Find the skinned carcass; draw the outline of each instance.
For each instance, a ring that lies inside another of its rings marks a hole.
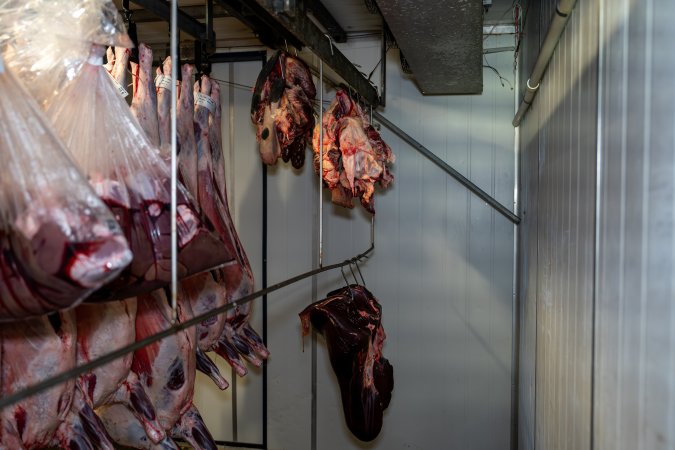
[[[195,327],[180,331],[134,352],[132,368],[155,408],[158,420],[168,437],[157,444],[151,441],[146,434],[141,424],[128,408],[118,405],[105,406],[100,409],[101,418],[114,441],[119,444],[135,448],[148,449],[162,449],[175,448],[171,437],[186,439],[195,449],[216,449],[215,444],[192,403],[195,377],[197,345]],[[170,327],[171,309],[164,291],[158,290],[150,294],[139,296],[136,323],[136,339],[141,340]],[[181,322],[193,316],[188,304],[180,302],[178,306],[178,318]]]
[[[300,313],[303,335],[308,335],[311,325],[326,338],[331,365],[338,379],[341,395],[345,420],[351,432],[360,440],[370,441],[376,438],[382,428],[383,412],[389,405],[393,388],[393,368],[387,359],[382,356],[382,348],[386,337],[381,321],[381,307],[373,296],[365,287],[358,285],[351,285],[344,288],[330,292],[326,299],[313,303]]]
[[[314,124],[313,103],[316,96],[316,90],[308,67],[301,59],[279,50],[267,63],[259,75],[255,87],[251,105],[251,118],[257,130],[256,134],[262,161],[269,165],[274,165],[280,156],[284,162],[291,161],[293,167],[300,168],[304,164],[306,144],[309,142]]]
[[[71,312],[53,314],[10,324],[4,324],[0,329],[1,365],[0,391],[3,397],[28,387],[72,368],[76,363],[76,332],[74,316]],[[56,432],[70,413],[75,383],[72,379],[0,410],[0,449],[9,450],[48,447],[54,441]],[[73,441],[87,441],[82,435],[73,435]]]
[[[313,134],[314,165],[316,172],[320,172],[321,138],[321,126],[323,130],[323,171],[320,175],[325,186],[331,190],[333,203],[349,208],[353,208],[353,198],[359,198],[362,205],[368,212],[375,213],[373,196],[376,183],[385,189],[394,180],[389,167],[396,159],[389,147],[381,138],[379,134],[371,124],[358,103],[353,101],[345,91],[340,90],[324,115],[322,124],[317,124]]]
[[[154,407],[135,373],[131,369],[133,353],[130,353],[103,366],[97,368],[79,377],[77,383],[76,398],[81,397],[94,409],[106,405],[119,403],[126,406],[140,422],[149,438],[154,442],[160,442],[165,436],[164,430],[158,423]],[[93,304],[81,304],[75,311],[77,322],[77,363],[81,365],[96,359],[110,352],[136,341],[137,298],[131,298],[126,300]]]
[[[160,141],[157,108],[157,95],[154,82],[152,75],[152,50],[146,44],[142,43],[138,45],[139,60],[138,64],[132,63],[133,98],[131,105],[131,112],[135,116],[150,142],[155,147],[160,147]]]
[[[254,282],[252,270],[246,254],[240,241],[229,211],[222,156],[220,88],[216,82],[205,76],[194,86],[195,94],[201,101],[195,105],[195,128],[198,132],[199,178],[198,183],[200,191],[199,198],[202,210],[217,226],[220,235],[229,251],[236,256],[235,261],[213,271],[214,278],[226,289],[226,303],[232,303],[254,291]],[[259,367],[269,354],[261,338],[250,326],[249,319],[251,312],[250,304],[236,306],[228,311],[220,339],[211,348],[226,359],[240,376],[246,375],[247,369],[240,356]]]

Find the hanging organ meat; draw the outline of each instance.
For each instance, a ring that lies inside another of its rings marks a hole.
[[[311,133],[314,126],[313,103],[317,94],[307,65],[300,59],[282,51],[278,51],[267,63],[259,75],[256,84],[251,106],[251,118],[257,129],[257,139],[260,144],[260,153],[264,164],[275,165],[280,155],[285,163],[290,160],[294,168],[300,168],[304,163],[306,145],[311,138]]]
[[[323,126],[323,183],[332,191],[332,201],[336,204],[349,208],[353,208],[353,198],[359,198],[363,207],[371,213],[375,213],[373,196],[376,182],[384,189],[394,180],[389,167],[395,161],[395,157],[389,146],[382,140],[378,132],[371,124],[358,103],[354,102],[345,91],[340,90],[336,94],[335,98],[323,117],[323,124],[317,124],[313,134],[314,165],[316,172],[320,172],[320,126]]]
[[[381,430],[383,419],[383,412],[389,405],[393,388],[393,368],[386,358],[382,357],[382,349],[386,336],[381,323],[381,307],[377,301],[365,287],[358,285],[353,285],[329,293],[326,299],[312,304],[300,313],[303,334],[308,335],[311,325],[325,337],[332,367],[337,377],[340,388],[345,420],[351,432],[360,440],[369,441],[375,439]]]

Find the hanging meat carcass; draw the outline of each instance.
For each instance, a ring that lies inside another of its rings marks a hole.
[[[133,97],[131,105],[131,111],[138,121],[153,147],[160,147],[160,141],[157,108],[157,95],[154,82],[152,75],[152,50],[146,44],[142,43],[138,47],[138,56],[139,60],[138,64],[131,62],[133,89]]]
[[[256,134],[262,159],[265,164],[275,165],[280,155],[285,163],[290,160],[295,169],[303,166],[305,158],[305,148],[311,137],[311,133],[314,126],[313,104],[316,96],[316,90],[308,67],[301,59],[279,50],[267,63],[259,75],[256,84],[251,105],[251,118],[257,129]]]
[[[199,197],[202,210],[214,223],[218,223],[219,234],[230,251],[237,256],[234,262],[226,265],[213,272],[215,278],[226,290],[226,303],[233,303],[254,291],[254,279],[248,258],[240,241],[229,211],[222,153],[220,89],[218,83],[204,76],[199,83],[194,83],[195,97],[199,99],[195,106],[195,129],[198,133],[199,177],[198,183],[200,191]],[[251,327],[249,321],[251,310],[250,304],[239,305],[228,311],[221,338],[212,348],[232,365],[240,376],[246,375],[247,368],[240,359],[240,355],[256,366],[260,366],[269,353],[260,337]]]
[[[138,420],[134,417],[129,409],[119,405],[104,406],[100,410],[101,417],[112,438],[119,444],[142,449],[166,449],[175,447],[170,437],[185,439],[196,449],[215,449],[215,443],[192,403],[196,364],[196,336],[195,327],[181,331],[140,349],[134,353],[132,369],[138,376],[141,384],[155,407],[157,419],[169,437],[157,444],[150,441]],[[170,326],[172,312],[166,295],[161,289],[150,294],[139,296],[136,323],[136,339],[140,340],[164,330]],[[189,304],[178,303],[178,319],[181,323],[194,315],[189,309]]]
[[[349,208],[353,208],[353,198],[359,198],[363,207],[371,213],[375,213],[373,196],[376,182],[384,189],[394,180],[389,168],[396,158],[389,147],[370,123],[360,106],[350,98],[347,92],[340,90],[324,115],[322,124],[316,124],[313,137],[314,163],[316,173],[320,171],[320,161],[321,125],[323,129],[323,171],[321,175],[325,186],[332,191],[332,201],[336,204]]]
[[[134,258],[129,268],[113,283],[96,293],[95,299],[126,298],[167,284],[170,280],[170,176],[168,167],[156,147],[152,146],[124,101],[116,91],[104,69],[91,63],[86,63],[76,78],[51,105],[47,113],[75,159],[99,195],[112,210],[130,242]],[[216,235],[207,229],[201,221],[193,203],[185,189],[179,183],[177,208],[178,258],[179,277],[185,276],[232,259]],[[93,45],[93,58],[101,48]]]
[[[308,335],[311,325],[326,338],[330,361],[339,383],[345,420],[351,432],[360,440],[370,441],[376,438],[382,428],[383,412],[389,405],[393,388],[393,368],[386,358],[382,357],[382,348],[386,337],[381,321],[381,307],[373,296],[364,286],[352,285],[329,293],[326,299],[312,304],[300,313],[303,335]]]
[[[95,409],[104,405],[117,404],[125,405],[141,423],[148,437],[154,442],[158,442],[165,438],[165,432],[157,421],[155,410],[136,374],[130,370],[134,353],[130,353],[107,364],[92,370],[78,378],[77,384],[79,389],[75,393],[76,399],[80,397],[89,405]],[[85,364],[117,349],[133,343],[136,339],[137,298],[131,298],[120,301],[80,305],[75,311],[77,322],[77,365]]]
[[[3,324],[0,328],[1,365],[0,392],[3,397],[21,390],[74,367],[76,362],[75,323],[71,312],[53,314],[12,324]],[[36,394],[0,410],[0,449],[26,449],[47,447],[51,444],[58,429],[70,413],[75,383],[71,380]]]
[[[34,101],[0,60],[0,152],[4,166],[0,182],[0,322],[25,318],[74,306],[90,293],[119,274],[131,261],[132,255],[123,233],[110,212],[96,195],[80,172],[74,167],[63,145],[55,135]]]

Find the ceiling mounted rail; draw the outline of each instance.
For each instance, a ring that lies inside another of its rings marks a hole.
[[[424,146],[391,122],[379,113],[373,112],[373,117],[379,122],[418,151],[476,195],[487,203],[501,214],[512,222],[517,225],[520,223],[520,218],[490,195],[468,179]]]
[[[145,9],[133,9],[134,20],[137,24],[159,22],[166,20],[157,14],[156,14]],[[185,6],[180,8],[182,12],[196,20],[205,20],[206,18],[205,10],[204,6]],[[221,18],[230,17],[221,6],[214,6],[213,18]],[[123,10],[119,12],[122,14]]]
[[[207,27],[196,19],[180,9],[178,9],[177,23],[178,29],[199,40],[207,38]],[[165,21],[169,23],[171,14],[170,2],[163,0],[130,0],[135,4]]]
[[[321,25],[325,28],[327,32],[335,42],[342,43],[347,42],[347,35],[345,31],[320,0],[305,0],[305,6],[307,9]]]
[[[223,6],[228,13],[242,21],[256,33],[263,44],[273,48],[285,48],[290,45],[298,48],[307,47],[331,68],[367,102],[376,107],[379,103],[379,95],[376,88],[370,82],[335,45],[335,40],[328,34],[323,32],[300,8],[298,2],[292,1],[287,2],[291,6],[281,8],[278,12],[263,0],[216,0],[219,4]]]

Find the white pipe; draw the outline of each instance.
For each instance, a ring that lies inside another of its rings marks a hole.
[[[537,92],[538,88],[562,33],[576,4],[577,0],[560,0],[557,5],[555,13],[543,42],[538,56],[531,74],[527,82],[527,88],[516,114],[512,122],[514,127],[519,127],[523,117],[529,108]]]

